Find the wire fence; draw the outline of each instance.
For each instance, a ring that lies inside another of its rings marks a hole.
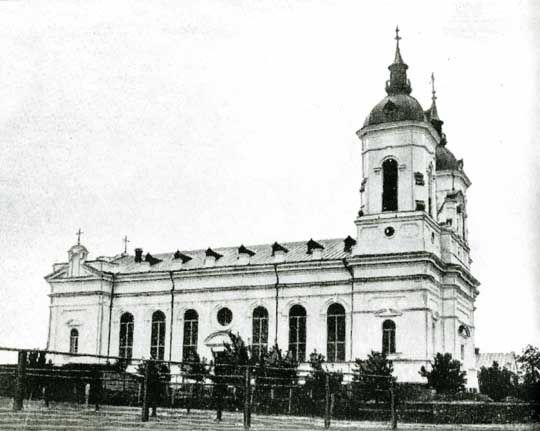
[[[247,363],[222,362],[218,356],[211,363],[149,360],[133,358],[129,360],[120,357],[41,350],[30,350],[0,347],[0,352],[9,356],[0,367],[0,396],[13,398],[13,411],[23,410],[24,400],[42,400],[47,407],[53,402],[64,401],[83,404],[98,411],[103,404],[137,406],[141,408],[141,421],[148,421],[150,415],[155,415],[160,407],[184,409],[189,413],[193,409],[214,410],[217,420],[221,420],[224,411],[243,411],[243,423],[247,430],[251,425],[252,415],[284,414],[324,418],[324,426],[329,429],[332,419],[373,420],[390,422],[392,428],[397,428],[397,406],[395,381],[392,377],[372,374],[331,371],[323,367],[307,369],[267,365],[263,363]]]

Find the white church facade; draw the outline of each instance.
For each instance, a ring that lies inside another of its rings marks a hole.
[[[372,109],[358,134],[362,147],[362,181],[354,187],[360,187],[360,204],[354,235],[336,239],[254,245],[188,251],[180,250],[154,255],[135,248],[135,253],[89,260],[87,249],[79,243],[70,249],[67,262],[56,264],[46,279],[50,286],[49,350],[180,361],[196,350],[201,357],[212,358],[211,350],[222,343],[227,331],[237,332],[258,352],[276,344],[303,363],[314,349],[323,354],[335,368],[349,368],[357,357],[363,359],[372,351],[384,351],[393,362],[399,381],[423,382],[418,372],[438,352],[448,352],[463,363],[469,387],[477,387],[474,345],[475,324],[474,312],[479,283],[471,273],[467,229],[467,189],[471,185],[462,165],[449,150],[437,111],[434,92],[431,106],[426,112],[411,94],[411,87],[396,35],[397,44],[394,62],[389,66],[390,78],[386,84],[386,97]]]

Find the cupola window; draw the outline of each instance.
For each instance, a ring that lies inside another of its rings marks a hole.
[[[396,160],[392,159],[388,159],[382,163],[383,178],[382,211],[398,211],[398,164]]]

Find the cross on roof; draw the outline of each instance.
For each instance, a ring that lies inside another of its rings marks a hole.
[[[435,84],[435,79],[433,71],[431,75],[432,94],[433,99],[436,99],[435,93],[436,95]]]
[[[128,239],[127,235],[123,238],[124,246],[124,254],[127,254],[127,248],[128,242],[131,242]]]
[[[396,26],[395,32],[396,34],[395,39],[399,45],[399,40],[403,39],[399,36],[399,31],[400,31],[398,26]]]
[[[80,228],[79,229],[76,233],[77,237],[77,245],[80,245],[80,238],[82,233],[83,233]]]

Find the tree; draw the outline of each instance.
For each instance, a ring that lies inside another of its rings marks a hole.
[[[197,352],[191,351],[188,355],[185,362],[182,363],[181,368],[184,377],[191,381],[187,383],[188,395],[186,404],[187,413],[190,413],[192,405],[201,405],[204,394],[204,382],[209,376],[209,371],[208,366],[204,357],[202,360]]]
[[[452,359],[452,355],[449,353],[442,354],[437,352],[433,362],[430,362],[431,370],[428,371],[423,365],[419,373],[421,376],[427,378],[428,385],[437,391],[437,393],[450,395],[455,394],[464,390],[466,382],[466,372],[461,370],[461,362],[457,360]]]
[[[325,356],[315,351],[310,354],[309,360],[311,368],[310,373],[305,380],[305,388],[310,392],[312,400],[322,400],[325,398],[326,390],[326,377],[328,374],[329,380],[329,385],[330,393],[334,393],[338,391],[343,380],[343,374],[340,372],[330,372],[324,369],[323,365],[325,362]]]
[[[372,351],[366,360],[355,359],[355,368],[353,371],[353,394],[356,399],[375,399],[377,403],[381,398],[386,400],[391,386],[395,381],[395,377],[393,377],[393,363],[389,361],[384,353]]]
[[[516,374],[505,368],[500,368],[499,364],[495,360],[489,368],[482,367],[478,375],[479,387],[481,393],[487,395],[495,401],[499,401],[508,396],[515,396],[517,392],[518,379]]]
[[[521,398],[535,402],[540,402],[540,350],[536,347],[528,344],[521,354],[516,358],[519,365],[521,381],[522,381],[521,388]]]

